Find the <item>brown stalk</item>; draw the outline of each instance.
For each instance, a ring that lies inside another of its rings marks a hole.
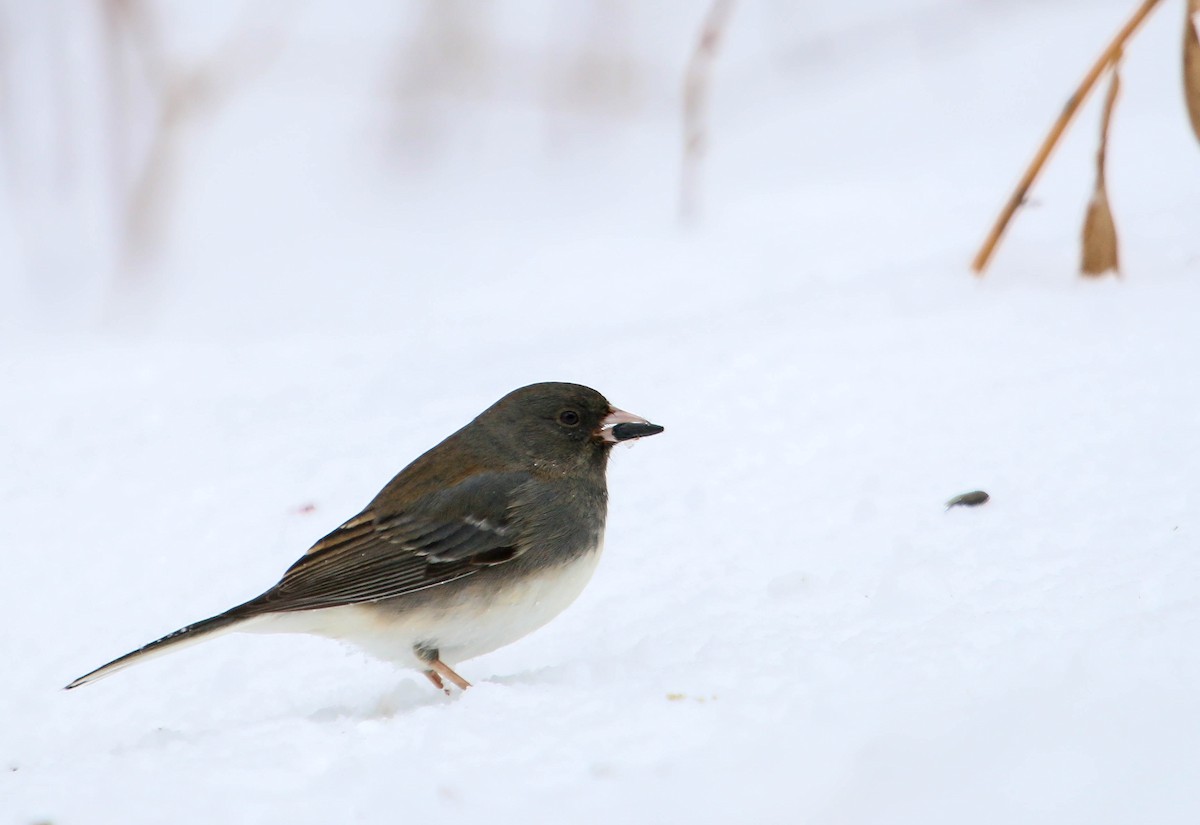
[[[1187,0],[1184,30],[1183,61],[1184,89],[1188,112],[1193,130],[1198,140],[1200,140],[1200,0]]]
[[[978,276],[983,274],[1003,233],[1018,209],[1024,201],[1029,190],[1068,125],[1104,70],[1120,55],[1126,42],[1160,0],[1144,0],[1102,52],[1067,102],[989,232],[987,237],[972,262],[971,267]]]
[[[695,218],[699,211],[699,181],[701,165],[707,146],[707,106],[712,70],[722,37],[725,31],[734,6],[734,0],[713,0],[701,28],[699,39],[687,67],[684,84],[683,117],[683,132],[684,142],[679,209],[681,218],[687,220]]]
[[[1118,251],[1118,239],[1108,200],[1105,173],[1108,136],[1110,130],[1112,114],[1120,89],[1118,63],[1114,61],[1102,116],[1100,139],[1096,157],[1096,178],[1092,195],[1089,201],[1082,233],[1081,272],[1089,276],[1098,276],[1109,271],[1119,272]]]

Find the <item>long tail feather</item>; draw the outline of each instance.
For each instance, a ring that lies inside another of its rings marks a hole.
[[[245,613],[235,609],[187,626],[173,632],[136,650],[122,656],[76,679],[64,688],[68,690],[96,681],[120,670],[162,654],[174,651],[206,639],[214,635],[230,631],[233,627],[249,618]]]

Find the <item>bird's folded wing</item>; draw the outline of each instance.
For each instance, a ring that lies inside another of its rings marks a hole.
[[[280,583],[246,605],[257,612],[303,610],[382,600],[445,584],[516,557],[522,551],[511,518],[511,508],[529,477],[519,473],[480,474],[394,513],[364,511],[322,539],[286,572]]]

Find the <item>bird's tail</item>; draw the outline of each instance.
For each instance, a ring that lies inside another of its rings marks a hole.
[[[120,670],[162,654],[174,651],[233,629],[236,625],[251,617],[238,607],[229,611],[182,628],[106,664],[76,679],[64,688],[68,690],[96,681]]]

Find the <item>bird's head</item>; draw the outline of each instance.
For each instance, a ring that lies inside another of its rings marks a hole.
[[[565,466],[592,458],[602,459],[617,442],[628,442],[662,432],[664,428],[645,419],[614,407],[599,392],[582,385],[557,382],[546,382],[527,386],[511,392],[479,416],[478,420],[496,439],[513,445],[529,456]]]

